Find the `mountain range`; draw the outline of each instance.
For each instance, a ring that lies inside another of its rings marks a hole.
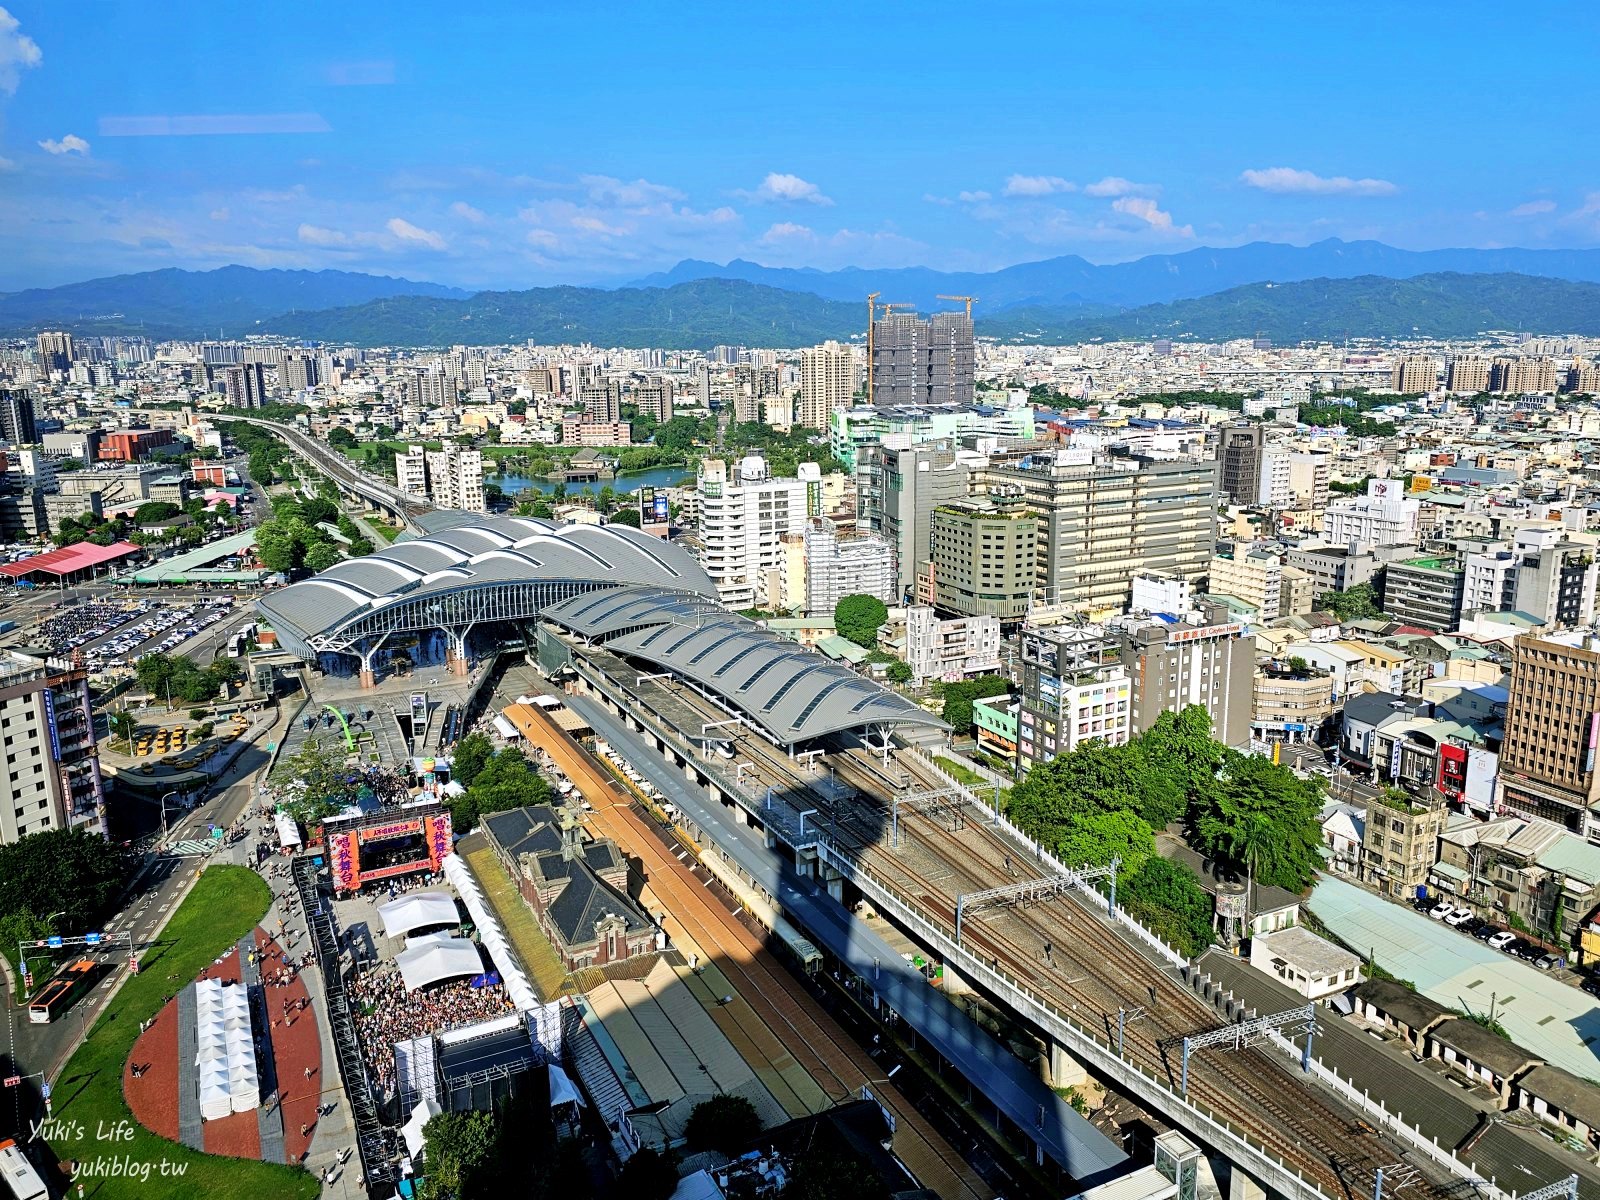
[[[153,338],[239,337],[257,332],[356,345],[421,345],[588,342],[625,347],[706,348],[720,343],[783,347],[862,336],[868,291],[930,311],[950,305],[943,296],[978,296],[974,312],[979,336],[1046,342],[1163,336],[1213,341],[1259,334],[1279,342],[1356,337],[1468,337],[1493,328],[1600,334],[1600,250],[1400,250],[1377,243],[1328,240],[1305,248],[1263,243],[1228,249],[1202,249],[1100,267],[1071,255],[977,275],[922,269],[820,271],[689,261],[627,287],[560,287],[474,292],[432,283],[338,271],[257,270],[236,265],[202,273],[170,269],[0,295],[0,333],[24,336],[49,327],[93,334],[142,333]]]

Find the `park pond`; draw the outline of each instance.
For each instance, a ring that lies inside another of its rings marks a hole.
[[[610,486],[616,494],[631,493],[643,487],[665,488],[678,485],[693,477],[683,466],[663,466],[640,471],[621,473],[612,481],[589,484],[567,484],[569,494],[578,494],[587,489],[598,492],[601,486]],[[512,473],[488,476],[486,481],[498,485],[507,497],[529,490],[551,495],[557,484],[541,477]]]

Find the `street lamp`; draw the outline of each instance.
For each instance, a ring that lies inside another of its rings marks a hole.
[[[165,840],[168,829],[167,825],[166,804],[168,797],[174,797],[180,795],[176,789],[165,793],[160,797],[161,811],[161,829],[163,842]]]

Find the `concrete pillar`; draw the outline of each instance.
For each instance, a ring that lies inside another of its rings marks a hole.
[[[844,880],[841,876],[827,880],[827,893],[837,902],[842,904],[844,900]]]
[[[975,990],[965,977],[947,961],[943,965],[942,984],[942,991],[951,996],[967,994],[973,994]]]
[[[803,878],[815,878],[817,869],[817,859],[814,852],[808,853],[803,852],[797,855],[796,869],[798,874]]]
[[[1237,1164],[1232,1164],[1230,1171],[1228,1200],[1265,1200],[1265,1190],[1263,1186],[1244,1172]]]
[[[1049,1082],[1052,1087],[1059,1088],[1082,1085],[1088,1081],[1089,1076],[1086,1066],[1058,1042],[1052,1039],[1049,1044]]]
[[[376,688],[376,678],[374,670],[369,666],[363,666],[359,675],[361,687],[364,689]]]

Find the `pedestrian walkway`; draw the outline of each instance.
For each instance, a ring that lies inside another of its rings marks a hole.
[[[210,840],[182,840],[175,843],[167,849],[167,854],[174,857],[197,857],[209,855],[217,844]]]

